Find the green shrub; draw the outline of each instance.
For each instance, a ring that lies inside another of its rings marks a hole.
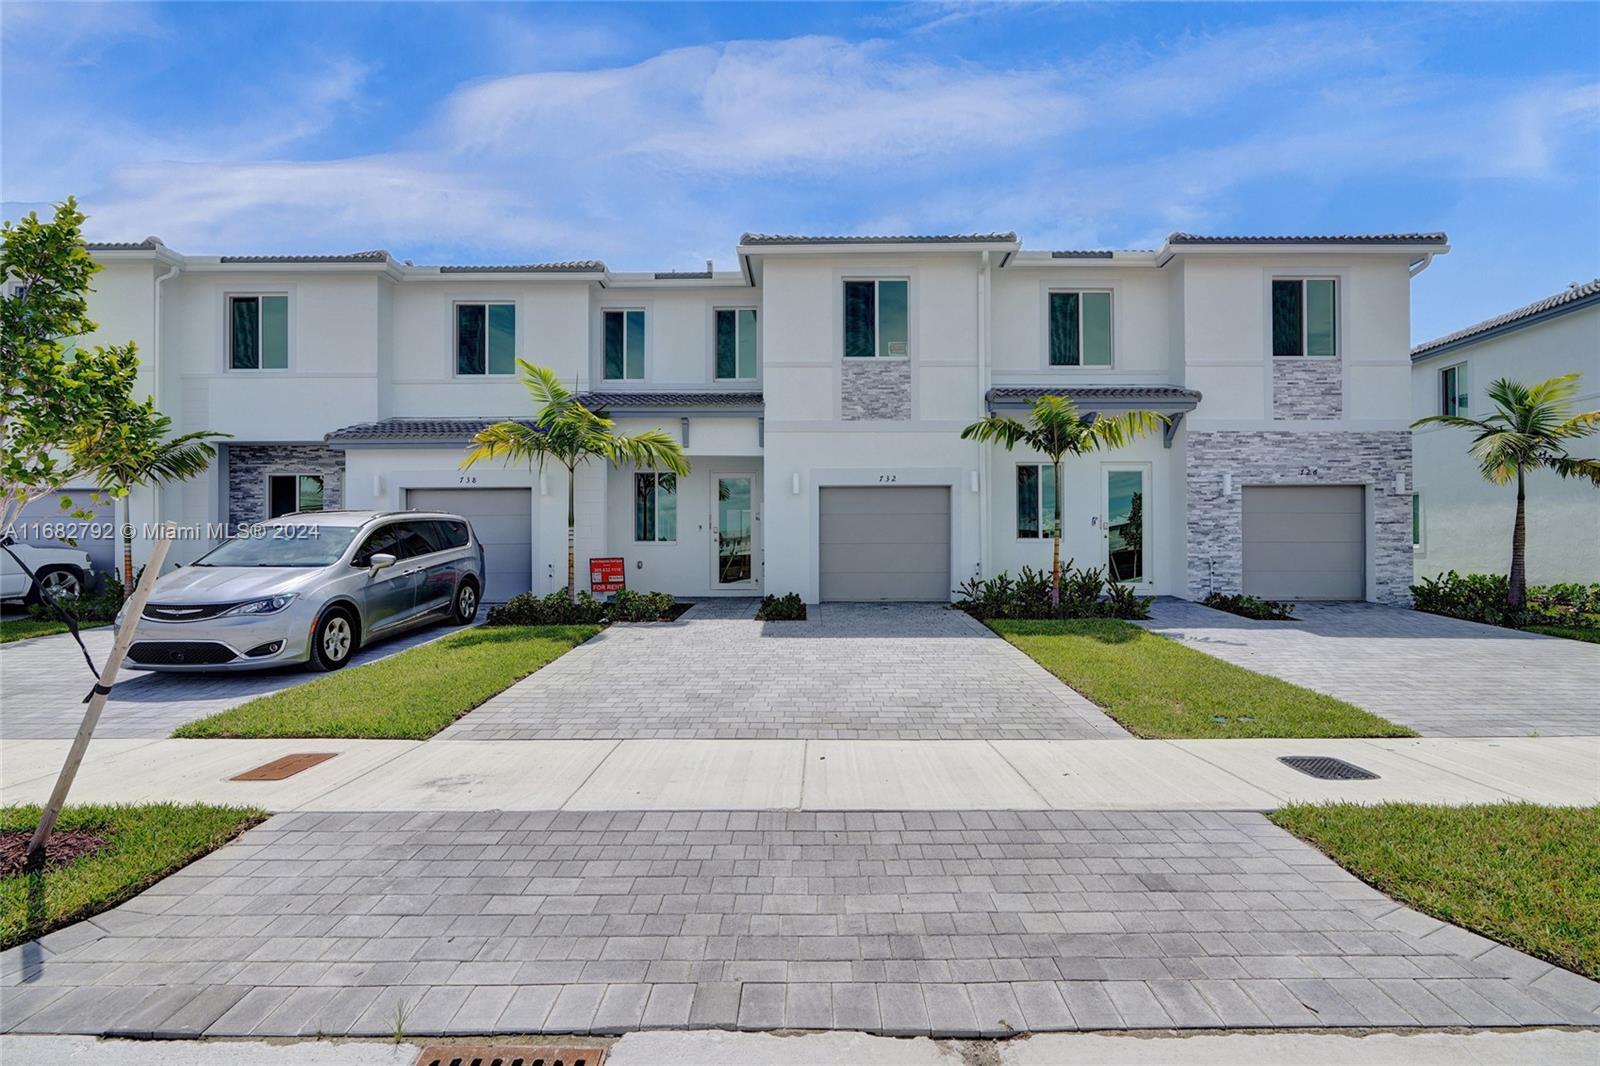
[[[1522,623],[1522,618],[1508,607],[1509,579],[1502,575],[1478,574],[1462,575],[1453,570],[1434,578],[1424,578],[1410,587],[1415,610],[1494,625],[1516,627]]]
[[[780,597],[772,594],[764,595],[755,618],[762,621],[803,621],[807,618],[806,606],[802,598],[796,593],[791,592]]]
[[[1130,587],[1107,581],[1101,568],[1076,569],[1070,559],[1062,566],[1060,604],[1053,608],[1050,603],[1051,575],[1024,566],[1015,580],[1004,572],[986,580],[973,577],[956,589],[959,598],[954,606],[980,619],[1053,619],[1105,617],[1129,619],[1147,618],[1151,598],[1136,596]]]
[[[493,626],[537,626],[656,621],[669,615],[675,603],[674,597],[666,593],[622,590],[614,594],[610,602],[601,601],[586,591],[580,591],[576,603],[571,602],[563,589],[542,596],[524,592],[489,608],[486,624]]]
[[[606,611],[611,622],[650,622],[664,619],[669,616],[675,604],[674,596],[661,592],[639,592],[625,589],[614,593]]]
[[[1293,603],[1268,600],[1246,595],[1232,595],[1213,592],[1207,595],[1202,602],[1207,606],[1244,617],[1259,620],[1293,620]]]
[[[123,587],[115,574],[103,575],[97,588],[88,594],[77,597],[61,597],[54,602],[78,622],[111,622],[121,608],[125,599]],[[61,616],[51,607],[41,602],[29,606],[29,613],[36,619],[47,621],[57,621]]]

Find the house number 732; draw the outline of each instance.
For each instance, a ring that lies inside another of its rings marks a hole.
[[[880,483],[889,483],[897,481],[897,475],[893,474],[881,474],[878,479]]]

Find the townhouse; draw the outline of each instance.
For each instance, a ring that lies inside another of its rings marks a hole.
[[[625,431],[660,426],[681,440],[694,466],[687,477],[592,464],[576,484],[579,575],[590,557],[622,557],[628,586],[694,597],[798,591],[806,600],[947,600],[966,578],[1049,565],[1055,495],[1062,494],[1064,555],[1150,593],[1198,597],[1213,589],[1292,599],[1403,600],[1412,576],[1409,279],[1449,247],[1440,233],[1310,237],[1210,237],[1175,233],[1156,251],[1029,251],[1012,233],[901,237],[743,235],[734,271],[619,272],[592,260],[529,264],[417,266],[380,251],[324,256],[186,256],[156,240],[90,246],[101,265],[90,307],[104,338],[138,342],[144,383],[181,430],[216,429],[233,435],[206,476],[135,496],[132,519],[242,524],[300,509],[438,507],[468,515],[489,549],[491,599],[565,583],[565,471],[487,464],[460,469],[468,438],[485,423],[534,413],[515,372],[517,358],[550,367]],[[960,440],[961,429],[991,411],[1021,412],[1041,392],[1068,395],[1085,411],[1154,410],[1169,418],[1166,429],[1121,450],[1069,460],[1059,487],[1043,457]],[[178,562],[204,547],[180,544]]]

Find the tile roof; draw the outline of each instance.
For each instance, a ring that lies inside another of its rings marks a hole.
[[[1568,311],[1590,302],[1600,302],[1600,277],[1584,283],[1575,283],[1562,292],[1418,345],[1411,350],[1412,359],[1420,359],[1444,349],[1456,347],[1462,342],[1474,339],[1482,339],[1511,327],[1528,325],[1550,315]]]
[[[1447,236],[1444,232],[1328,235],[1246,235],[1238,236],[1200,235],[1183,232],[1174,232],[1167,239],[1168,245],[1242,244],[1446,244]]]
[[[607,268],[604,262],[597,260],[575,260],[542,263],[491,265],[456,265],[442,266],[438,268],[440,273],[582,273],[606,272]]]
[[[945,235],[791,235],[778,234],[744,233],[739,241],[743,245],[839,244],[964,243],[1017,242],[1017,234],[1012,231],[1003,232]]]
[[[1199,391],[1178,386],[1110,385],[1059,385],[1055,386],[992,386],[987,395],[988,404],[992,407],[998,404],[1027,404],[1044,395],[1062,395],[1081,406],[1103,403],[1131,404],[1144,403],[1195,406],[1203,397]]]
[[[656,271],[653,276],[657,280],[708,280],[713,278],[713,272],[709,270],[702,271]]]
[[[367,262],[381,263],[391,259],[387,250],[378,249],[346,254],[297,255],[253,255],[221,256],[219,261],[223,263],[254,263],[273,264]]]
[[[501,421],[517,421],[532,428],[534,424],[531,419],[501,418],[417,418],[395,417],[343,427],[326,434],[324,440],[329,443],[391,441],[416,442],[465,443],[483,428]]]
[[[326,443],[419,443],[464,444],[483,428],[502,421],[513,421],[532,428],[536,425],[533,419],[524,417],[393,417],[341,427],[325,435]],[[628,409],[643,410],[673,409],[691,413],[697,410],[758,411],[764,402],[759,392],[590,392],[577,395],[576,399],[592,410],[614,412]]]
[[[133,242],[86,242],[86,248],[91,251],[149,250],[164,246],[164,242],[159,237],[149,236],[141,241]]]
[[[765,403],[761,392],[627,392],[593,391],[580,394],[575,398],[592,410],[616,411],[620,409],[708,409],[745,410],[761,408]]]
[[[1050,252],[1052,258],[1064,259],[1073,258],[1084,258],[1107,259],[1113,258],[1114,253],[1110,250],[1059,250]]]

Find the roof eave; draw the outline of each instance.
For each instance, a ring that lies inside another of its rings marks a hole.
[[[1593,307],[1600,303],[1600,291],[1589,295],[1510,322],[1503,323],[1480,332],[1429,347],[1430,342],[1414,349],[1410,357],[1412,364],[1422,363],[1432,358],[1493,339],[1533,326],[1542,324],[1571,313]]]
[[[772,255],[815,255],[872,253],[889,255],[948,253],[1017,252],[1020,248],[1020,241],[977,241],[860,242],[831,241],[740,244],[736,250],[741,257],[762,257]]]

